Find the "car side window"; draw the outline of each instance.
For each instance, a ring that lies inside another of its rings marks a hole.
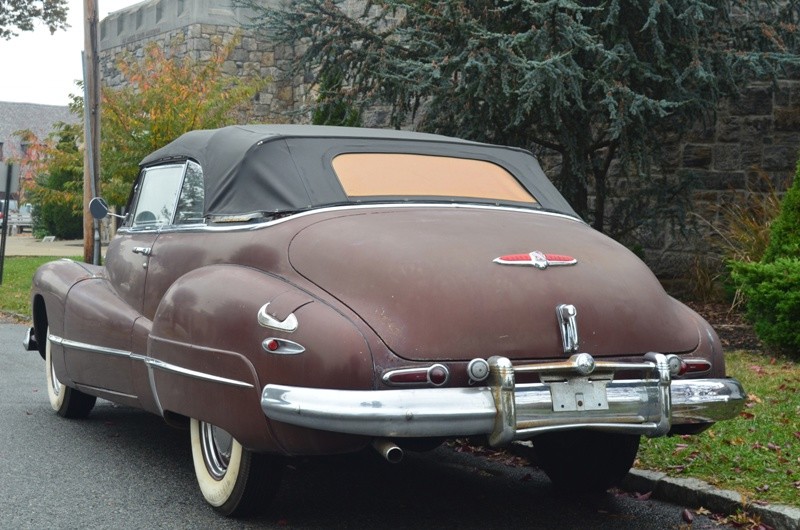
[[[176,211],[175,220],[175,224],[196,224],[205,222],[203,213],[204,205],[204,183],[202,169],[196,162],[188,161],[182,187]]]
[[[140,187],[132,222],[132,227],[142,229],[157,228],[172,222],[184,171],[185,164],[158,166],[145,169],[141,179]]]

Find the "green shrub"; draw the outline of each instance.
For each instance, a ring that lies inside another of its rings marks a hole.
[[[42,235],[52,235],[59,239],[81,239],[83,236],[83,218],[80,211],[76,212],[73,204],[62,202],[57,202],[52,200],[37,205],[32,214],[33,230],[34,234],[38,237],[42,237]]]
[[[769,263],[760,262],[756,263],[733,262],[731,269],[732,278],[742,291],[745,297],[748,317],[753,321],[755,330],[760,339],[769,345],[796,355],[800,350],[800,259],[783,257]]]
[[[800,162],[793,183],[782,200],[779,214],[771,225],[769,243],[760,262],[748,263],[741,261],[731,261],[732,279],[745,298],[748,316],[753,322],[755,330],[760,339],[769,345],[796,354],[800,353]]]
[[[771,262],[781,257],[787,257],[800,258],[800,166],[799,164],[793,184],[788,190],[781,203],[780,213],[771,225],[770,241],[763,258],[763,262]]]

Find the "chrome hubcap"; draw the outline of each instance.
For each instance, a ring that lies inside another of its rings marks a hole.
[[[200,422],[200,436],[204,462],[210,474],[216,479],[221,479],[225,476],[230,460],[233,443],[233,439],[231,435],[224,430],[204,422]]]

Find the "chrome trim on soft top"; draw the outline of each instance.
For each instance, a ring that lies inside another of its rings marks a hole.
[[[189,225],[168,225],[146,230],[124,227],[118,228],[117,233],[130,233],[153,232],[165,233],[176,232],[216,232],[249,231],[256,230],[284,223],[302,217],[332,212],[371,209],[396,209],[419,208],[458,209],[472,209],[526,213],[561,218],[585,224],[583,220],[577,217],[562,213],[511,206],[500,206],[485,204],[444,203],[405,203],[390,203],[356,204],[341,206],[322,207],[287,215],[281,218],[257,223],[251,223],[234,226],[227,225],[219,226],[205,224]]]

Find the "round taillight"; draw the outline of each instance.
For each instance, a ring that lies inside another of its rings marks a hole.
[[[270,351],[276,351],[279,347],[280,346],[277,340],[273,339],[270,339],[266,344],[266,349]]]
[[[449,373],[446,367],[442,365],[433,365],[428,370],[428,379],[430,383],[436,386],[440,386],[446,383],[449,377]]]

